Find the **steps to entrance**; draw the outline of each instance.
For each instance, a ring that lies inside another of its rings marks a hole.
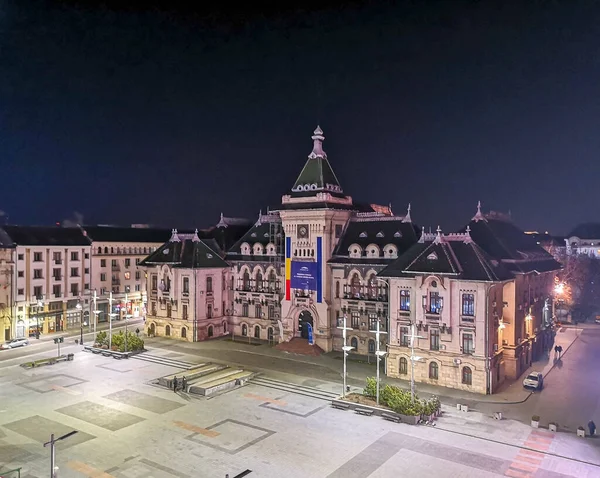
[[[159,378],[158,384],[171,389],[173,386],[173,380],[176,376],[180,380],[185,377],[187,382],[190,383],[204,376],[218,372],[227,368],[227,366],[218,364],[207,363],[203,364],[199,364],[194,367],[179,373],[176,373]]]
[[[300,385],[268,378],[261,376],[256,376],[250,380],[250,383],[256,385],[268,388],[279,390],[290,393],[309,397],[321,400],[328,401],[339,398],[339,393],[322,390],[317,388]]]
[[[198,364],[191,363],[189,362],[176,360],[165,357],[150,354],[146,353],[140,353],[135,355],[131,356],[131,359],[141,360],[144,361],[161,365],[164,365],[185,370],[187,370],[198,366]]]
[[[316,345],[310,345],[307,339],[298,338],[294,338],[288,342],[283,342],[277,345],[275,348],[281,351],[291,353],[304,355],[319,356],[325,352],[322,349]]]

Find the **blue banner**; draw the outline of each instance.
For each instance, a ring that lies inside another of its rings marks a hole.
[[[310,262],[292,261],[291,270],[291,288],[303,290],[317,291],[317,285],[318,265],[314,262]]]
[[[308,341],[310,345],[314,345],[313,330],[312,324],[308,323],[303,324],[308,328]]]

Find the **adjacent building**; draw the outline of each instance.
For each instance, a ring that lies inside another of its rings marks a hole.
[[[577,226],[570,232],[564,240],[567,254],[572,255],[578,254],[585,255],[596,258],[600,258],[600,223],[585,223]]]

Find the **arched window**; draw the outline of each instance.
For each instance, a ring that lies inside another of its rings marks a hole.
[[[263,285],[263,278],[262,274],[260,270],[258,270],[256,274],[256,283],[257,289],[258,291],[262,291]]]
[[[213,292],[213,278],[211,277],[207,277],[206,280],[206,292]]]
[[[214,330],[212,325],[209,325],[208,328],[208,337],[213,337],[214,333]]]
[[[376,299],[378,294],[377,293],[377,281],[374,274],[369,277],[368,284],[368,292],[369,298],[374,299]]]
[[[250,276],[247,270],[243,273],[242,284],[242,290],[247,291],[251,290],[250,289]]]
[[[339,281],[336,281],[335,286],[335,298],[339,298],[340,296],[340,285]]]
[[[353,298],[357,297],[360,295],[361,289],[361,284],[360,279],[357,273],[356,273],[352,276],[351,283],[351,294]]]
[[[274,329],[271,327],[269,327],[267,331],[268,339],[269,342],[273,342],[274,336]]]
[[[369,354],[375,354],[376,345],[375,340],[370,339],[368,343],[368,350]]]
[[[358,351],[358,341],[356,337],[353,337],[352,336],[350,344],[352,348],[353,346],[353,351],[356,352]]]
[[[212,318],[213,316],[213,306],[210,304],[208,304],[207,307],[207,314],[206,314],[208,319]]]
[[[166,325],[165,331],[165,335],[168,336],[172,335],[171,334],[171,329],[170,325]]]
[[[243,324],[242,327],[242,336],[247,336],[248,334],[248,328],[246,324]]]
[[[401,357],[399,360],[399,374],[406,375],[408,372],[408,363],[406,358],[405,357]]]
[[[462,384],[471,385],[472,385],[472,370],[468,367],[463,367],[462,372]]]
[[[226,334],[227,332],[227,322],[225,321],[223,321],[222,324],[223,333]]]
[[[438,378],[438,374],[439,368],[437,362],[430,362],[429,367],[429,378],[435,380],[439,379]]]
[[[273,293],[276,289],[277,278],[276,274],[274,270],[271,270],[269,274],[269,290]]]
[[[104,253],[107,254],[108,254],[108,247],[105,247],[104,249]]]
[[[183,338],[187,338],[187,329],[186,327],[182,327],[181,332],[181,337]]]
[[[101,254],[102,252],[102,247],[98,247],[98,253]]]
[[[256,325],[254,329],[254,337],[258,339],[260,339],[261,335],[261,330],[260,326]]]

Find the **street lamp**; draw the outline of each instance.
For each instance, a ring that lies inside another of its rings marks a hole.
[[[410,346],[411,350],[411,401],[414,405],[415,397],[415,388],[414,369],[415,363],[421,360],[422,358],[414,355],[414,345],[415,339],[425,338],[424,337],[415,335],[415,326],[414,321],[411,324]]]
[[[83,345],[83,307],[80,301],[79,301],[76,306],[76,307],[79,311],[80,315],[80,344]]]
[[[39,317],[41,313],[39,309],[44,307],[42,306],[44,305],[42,299],[38,297],[37,299],[37,303],[38,309],[36,316],[37,328],[36,335],[36,339],[39,339],[40,337],[40,332]]]
[[[344,344],[342,348],[343,352],[343,390],[342,397],[345,397],[346,392],[347,372],[347,360],[348,352],[355,348],[351,346],[347,346],[347,331],[353,329],[346,326],[347,322],[347,318],[344,313],[343,320],[343,326],[341,327],[338,326],[337,328],[342,330],[343,340]]]
[[[375,333],[376,337],[376,356],[377,362],[376,385],[376,402],[379,406],[380,384],[380,359],[382,356],[386,356],[386,352],[380,350],[380,335],[388,333],[380,330],[380,321],[381,320],[377,319],[376,324],[376,330],[372,330],[369,332]]]
[[[132,314],[129,314],[128,301],[127,292],[125,295],[125,313],[124,317],[125,323],[125,353],[127,353],[128,349],[128,341],[127,343],[128,337],[127,338],[128,331],[128,327],[127,329],[128,323],[128,319],[132,317]]]
[[[57,472],[59,467],[55,467],[55,443],[62,440],[66,439],[78,433],[79,432],[75,430],[55,439],[53,434],[51,434],[50,441],[44,443],[44,447],[50,446],[51,454],[50,460],[51,468],[51,473],[50,477],[55,478],[58,476]]]

